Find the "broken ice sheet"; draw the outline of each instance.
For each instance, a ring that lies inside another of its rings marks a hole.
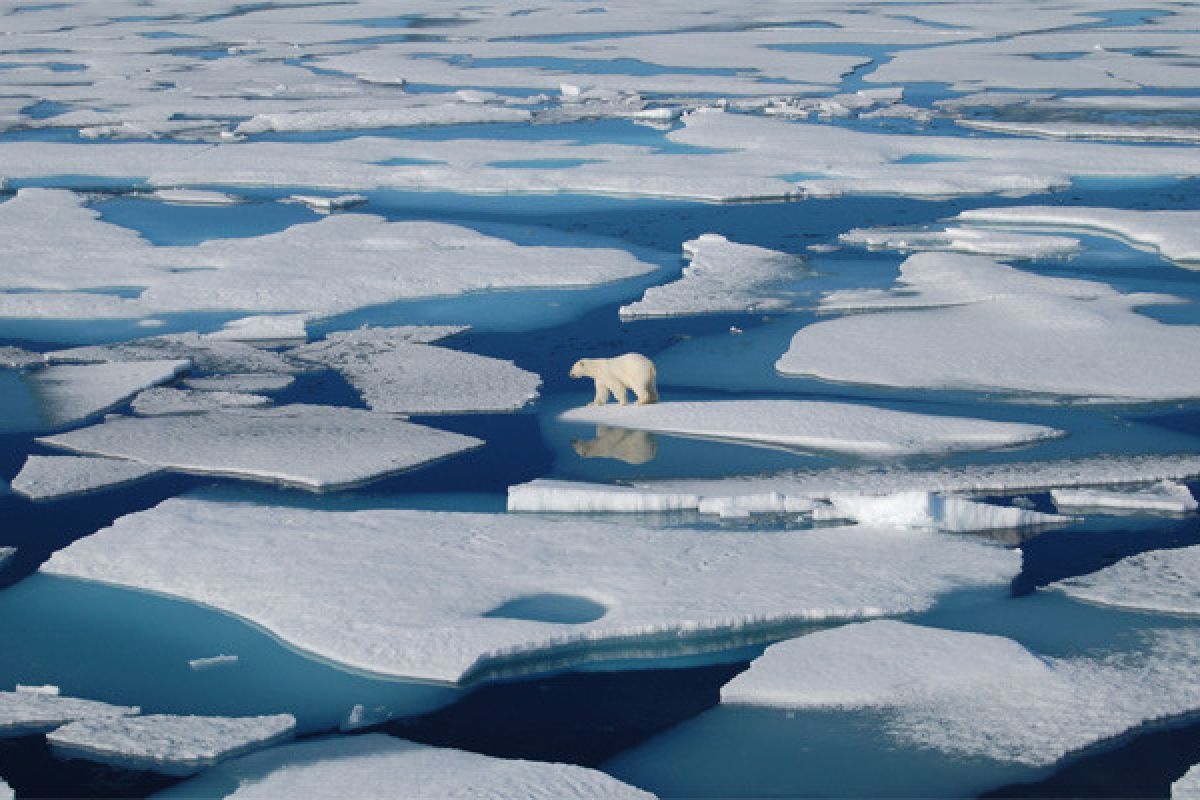
[[[1053,490],[1051,496],[1057,508],[1082,509],[1094,513],[1108,511],[1115,513],[1169,513],[1180,514],[1197,510],[1197,501],[1187,486],[1165,479],[1151,486],[1123,490],[1087,488]]]
[[[230,408],[262,407],[271,405],[271,400],[265,396],[239,392],[198,390],[158,387],[141,391],[133,400],[131,406],[135,414],[142,416],[154,416],[176,414],[191,414]]]
[[[118,717],[136,714],[141,710],[136,707],[117,706],[94,701],[59,696],[55,694],[38,691],[20,690],[12,692],[0,692],[0,737],[24,736],[49,731],[69,722],[82,719]]]
[[[13,491],[35,500],[57,499],[68,496],[102,490],[132,482],[157,474],[162,470],[158,467],[134,461],[88,456],[52,456],[30,455],[11,484]]]
[[[970,253],[1005,258],[1038,259],[1067,257],[1077,255],[1081,248],[1080,241],[1070,237],[998,231],[993,229],[956,226],[947,226],[940,229],[873,228],[852,230],[839,236],[841,242],[864,246],[872,250],[892,249],[904,252],[932,250]]]
[[[191,365],[188,360],[146,360],[142,361],[112,361],[105,363],[81,365],[54,365],[31,371],[23,377],[39,404],[41,417],[48,427],[60,427],[80,421],[121,404],[141,390],[171,380]]]
[[[1073,598],[1102,605],[1152,612],[1193,615],[1200,614],[1200,558],[1200,545],[1180,548],[1150,551],[1129,556],[1097,572],[1067,579],[1051,584],[1046,588],[1063,592]]]

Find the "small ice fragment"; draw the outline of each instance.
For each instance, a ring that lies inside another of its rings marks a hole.
[[[291,195],[287,200],[302,204],[318,212],[325,213],[348,209],[366,203],[368,199],[365,195],[357,194],[349,194],[331,197],[307,195]]]
[[[346,732],[353,731],[381,724],[392,718],[392,712],[385,706],[377,706],[369,709],[361,704],[355,704],[344,719],[339,725],[339,730]]]
[[[1051,492],[1052,498],[1059,508],[1137,512],[1150,512],[1183,513],[1197,510],[1197,502],[1187,486],[1171,481],[1160,481],[1152,486],[1127,490],[1085,488],[1069,489],[1056,489]]]
[[[222,192],[190,189],[161,189],[151,192],[152,196],[165,202],[176,204],[199,205],[231,205],[245,202],[243,198]]]
[[[17,684],[15,688],[15,692],[22,693],[38,694],[50,696],[60,696],[60,688],[55,685],[27,685]]]
[[[239,656],[222,654],[217,656],[200,658],[189,660],[189,667],[194,671],[204,671],[217,668],[236,665],[239,661]]]
[[[1200,800],[1200,764],[1192,767],[1178,780],[1171,785],[1171,800]]]

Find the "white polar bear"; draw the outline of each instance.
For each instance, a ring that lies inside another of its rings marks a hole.
[[[655,381],[656,371],[652,361],[639,353],[628,353],[617,357],[602,359],[579,359],[572,367],[569,374],[573,378],[591,377],[595,382],[595,399],[588,405],[602,405],[607,403],[610,394],[622,405],[626,404],[626,391],[630,390],[636,395],[638,405],[655,403],[658,399]]]

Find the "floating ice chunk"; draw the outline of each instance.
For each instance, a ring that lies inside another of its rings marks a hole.
[[[0,346],[0,367],[20,368],[43,363],[44,359],[41,354],[10,346]]]
[[[273,373],[232,373],[195,378],[187,378],[182,383],[193,389],[205,391],[246,392],[250,393],[281,390],[290,386],[294,381],[293,375]]]
[[[828,497],[829,507],[817,507],[813,519],[853,520],[860,524],[879,527],[909,528],[950,532],[967,532],[1022,529],[1048,526],[1069,521],[1068,517],[972,501],[961,497],[940,495],[929,492],[912,491],[886,495],[870,495],[835,493]]]
[[[330,197],[326,196],[304,195],[291,195],[287,200],[302,204],[318,212],[325,213],[347,209],[364,204],[368,199],[365,195],[357,194],[349,194]]]
[[[205,335],[204,339],[215,340],[224,340],[244,342],[279,342],[305,339],[307,335],[306,324],[312,318],[312,314],[277,314],[273,315],[255,315],[231,321],[225,324],[222,329]]]
[[[50,456],[30,455],[11,485],[13,490],[33,500],[59,499],[68,496],[102,490],[143,479],[162,471],[157,467],[134,461],[86,456]]]
[[[507,508],[509,512],[577,512],[581,513],[606,512],[655,513],[697,509],[703,498],[695,493],[656,492],[628,487],[543,479],[536,479],[530,482],[508,487]]]
[[[960,213],[958,218],[965,221],[1004,224],[1051,226],[1107,233],[1152,248],[1168,259],[1186,264],[1200,263],[1200,212],[1159,210],[1147,211],[1086,207],[1034,206],[1018,206],[1003,208],[974,209]]]
[[[772,646],[743,673],[722,689],[722,704],[759,706],[795,710],[875,708],[890,711],[886,733],[902,742],[966,757],[979,757],[1034,766],[1049,765],[1074,752],[1146,723],[1200,708],[1200,686],[1187,679],[1200,652],[1200,636],[1193,630],[1163,631],[1149,638],[1147,652],[1106,658],[1047,658],[1002,637],[920,627],[900,622],[879,620],[812,634]]]
[[[958,125],[979,130],[1045,137],[1059,139],[1070,139],[1139,142],[1170,142],[1193,143],[1200,142],[1200,132],[1193,128],[1152,125],[1129,125],[1073,122],[1059,120],[1031,122],[973,119],[968,118],[956,120]]]
[[[233,205],[245,202],[243,198],[227,193],[207,190],[185,189],[159,189],[150,194],[157,199],[172,204],[195,205]]]
[[[711,313],[760,311],[786,308],[789,304],[787,299],[769,291],[771,287],[801,277],[802,258],[759,247],[731,242],[723,236],[709,233],[684,243],[684,253],[691,263],[684,268],[681,278],[668,284],[647,289],[641,300],[621,307],[619,313],[622,318],[656,317]]]
[[[239,135],[249,135],[275,131],[293,132],[298,131],[357,130],[376,128],[417,127],[505,122],[513,123],[530,121],[531,112],[523,109],[474,103],[450,103],[439,105],[360,110],[308,111],[258,114],[237,126],[234,132]]]
[[[345,732],[359,730],[368,727],[379,725],[393,718],[393,712],[386,706],[379,706],[369,709],[361,704],[356,704],[350,710],[343,721],[339,725],[339,730]]]
[[[133,770],[152,771],[172,775],[190,775],[224,760],[277,743],[291,737],[296,725],[296,719],[290,714],[254,717],[220,717],[153,715],[132,717],[90,718],[72,722],[48,734],[47,741],[60,757],[85,759]]]
[[[58,696],[44,691],[18,691],[12,692],[0,692],[0,737],[24,736],[47,732],[71,721],[94,718],[107,718],[138,714],[141,710],[136,707],[115,706],[99,702]]]
[[[193,659],[188,662],[190,669],[194,671],[204,671],[224,667],[232,666],[238,664],[240,658],[236,655],[229,655],[224,654],[215,656]]]
[[[0,779],[0,800],[14,800],[15,794],[13,791],[3,779]]]
[[[1020,552],[933,534],[852,527],[779,533],[755,538],[736,533],[644,529],[625,525],[513,515],[386,510],[330,512],[173,498],[148,511],[122,517],[114,525],[55,553],[44,571],[158,592],[217,608],[256,623],[296,647],[346,665],[381,674],[457,682],[519,670],[552,669],[621,657],[625,646],[647,658],[651,653],[707,652],[728,636],[744,642],[794,624],[909,612],[929,607],[940,594],[960,589],[1007,586],[1020,568]],[[606,610],[600,618],[568,624],[540,613],[488,615],[518,599],[547,594],[578,598]],[[321,614],[310,613],[314,596],[322,597]]]
[[[77,422],[121,404],[141,390],[171,380],[191,365],[188,360],[147,360],[143,361],[114,361],[100,364],[48,366],[26,374],[26,382],[39,401],[41,414],[47,425],[58,427]]]
[[[1146,611],[1196,615],[1200,612],[1200,545],[1182,548],[1146,552],[1127,557],[1110,566],[1091,574],[1070,578],[1051,584],[1048,588],[1061,591],[1072,597],[1098,604]]]
[[[1161,481],[1153,486],[1124,491],[1092,489],[1056,489],[1051,492],[1054,503],[1060,508],[1112,509],[1118,510],[1181,513],[1197,510],[1197,503],[1188,487],[1172,481]]]
[[[990,229],[958,227],[947,227],[941,230],[886,228],[856,229],[840,235],[840,241],[865,246],[871,249],[892,249],[906,252],[927,250],[972,253],[1007,258],[1039,259],[1073,256],[1080,251],[1080,242],[1076,239],[1068,237],[1004,232]]]
[[[137,415],[148,416],[200,413],[219,409],[261,407],[270,405],[272,400],[262,395],[223,391],[207,391],[158,387],[141,391],[132,402],[132,409]]]
[[[277,353],[235,341],[222,341],[210,336],[204,336],[194,333],[182,333],[145,338],[117,344],[93,345],[54,351],[46,354],[47,360],[54,362],[98,362],[154,360],[169,358],[186,359],[198,370],[217,372],[253,371],[260,372],[291,372],[295,369]]]
[[[314,490],[331,490],[361,483],[459,453],[483,444],[476,438],[417,425],[385,415],[354,409],[324,406],[292,405],[268,409],[231,409],[200,414],[138,418],[114,418],[97,425],[41,439],[43,443],[75,451],[133,460],[177,471],[274,481]]]
[[[0,567],[3,567],[5,563],[11,559],[17,553],[17,548],[13,547],[0,547]]]
[[[519,409],[537,396],[541,380],[536,374],[518,368],[512,362],[424,344],[459,332],[461,327],[426,327],[368,328],[330,335],[326,340],[292,350],[289,354],[294,359],[338,369],[360,391],[367,406],[376,411],[417,414],[506,411]]]
[[[672,402],[639,406],[604,405],[571,409],[560,416],[563,420],[736,441],[771,446],[845,452],[880,457],[998,448],[1060,436],[1062,432],[1042,426],[998,422],[958,417],[943,417],[895,411],[860,405],[789,400],[736,400],[732,401]]]
[[[569,764],[501,759],[457,750],[429,747],[379,733],[358,736],[318,739],[282,746],[227,762],[177,788],[158,795],[163,798],[225,795],[232,800],[274,799],[283,797],[334,798],[424,797],[463,800],[470,798],[527,798],[537,800],[647,800],[653,796],[619,782],[601,772]]]
[[[901,267],[900,285],[892,292],[867,291],[834,293],[827,307],[847,309],[926,308],[920,313],[883,311],[818,322],[800,330],[775,366],[784,374],[811,375],[827,380],[878,385],[1038,393],[1099,401],[1149,401],[1200,396],[1200,375],[1181,366],[1192,363],[1200,342],[1200,327],[1164,324],[1136,312],[1136,307],[1178,300],[1158,295],[1121,294],[1106,284],[1041,276],[1022,272],[982,257],[943,253],[922,253],[909,257]]]
[[[1171,785],[1171,800],[1200,800],[1200,764],[1192,767],[1178,780]]]

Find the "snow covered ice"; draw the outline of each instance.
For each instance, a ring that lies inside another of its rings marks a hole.
[[[69,365],[51,365],[29,372],[25,380],[40,403],[42,417],[48,427],[60,427],[75,423],[121,404],[143,389],[171,380],[190,366],[188,360],[147,360],[134,362],[113,361],[101,364]]]
[[[59,696],[55,693],[19,689],[12,692],[0,692],[0,737],[24,736],[49,731],[73,721],[96,718],[105,719],[139,714],[140,708],[134,707],[116,706],[94,701]]]
[[[263,407],[271,404],[270,399],[263,396],[238,392],[216,391],[207,391],[158,387],[142,391],[133,400],[131,406],[134,413],[143,416],[200,413],[208,411],[231,408]]]
[[[1171,795],[1172,800],[1196,800],[1200,795],[1200,765],[1191,767],[1184,776],[1172,784]]]
[[[1075,508],[1095,510],[1110,509],[1117,511],[1183,513],[1197,510],[1197,502],[1189,489],[1184,485],[1171,481],[1161,481],[1153,485],[1129,491],[1118,491],[1089,488],[1073,489],[1054,489],[1051,494],[1055,505],[1061,508]]]
[[[29,455],[11,485],[13,490],[31,499],[40,500],[57,499],[73,495],[98,491],[150,477],[162,471],[159,467],[135,461],[91,456],[51,456]]]
[[[1056,582],[1047,587],[1063,592],[1072,597],[1098,604],[1145,611],[1191,615],[1200,614],[1200,545],[1174,549],[1156,550],[1129,556],[1097,572]]]

